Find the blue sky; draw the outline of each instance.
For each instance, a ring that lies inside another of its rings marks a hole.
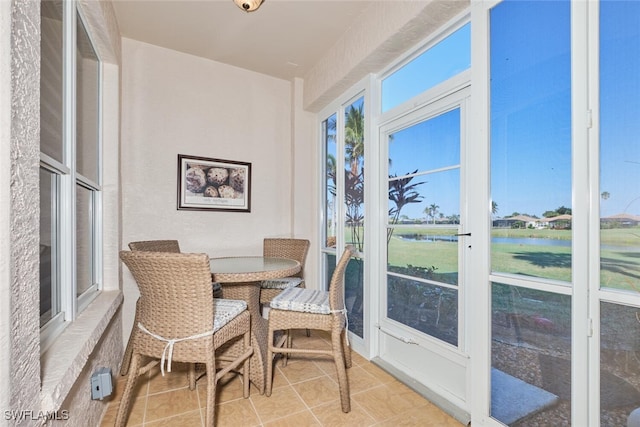
[[[568,1],[530,1],[508,0],[493,8],[490,15],[491,196],[498,206],[497,217],[509,216],[514,212],[542,216],[543,212],[563,206],[570,208],[572,201],[571,176],[571,93],[570,6]],[[640,215],[640,83],[640,1],[621,1],[603,0],[601,4],[600,71],[600,161],[601,180],[599,193],[606,192],[609,198],[601,199],[601,217],[622,213]],[[405,101],[470,66],[469,44],[471,28],[467,25],[386,79],[382,88],[383,112]],[[394,134],[390,147],[390,174],[402,175],[417,169],[422,172],[459,163],[457,132],[459,117],[455,111]],[[458,191],[459,177],[456,171],[414,177],[414,182],[426,182],[418,188],[424,197],[423,203],[405,206],[402,213],[412,218],[424,217],[424,209],[434,202],[445,216],[459,212]]]
[[[491,120],[491,196],[498,206],[497,216],[508,216],[515,212],[541,216],[544,212],[563,206],[571,208],[572,199],[571,178],[571,105],[570,11],[569,1],[532,2],[528,1],[508,1],[495,7],[490,16]],[[640,2],[605,1],[601,8],[601,123],[601,184],[600,193],[607,192],[610,197],[601,200],[601,216],[623,213],[640,214],[640,81]],[[402,174],[417,168],[424,170],[445,165],[434,165],[428,153],[436,152],[444,162],[451,160],[452,142],[445,132],[455,128],[455,122],[442,125],[441,134],[408,130],[395,135],[389,152],[393,160],[391,173]],[[421,216],[425,206],[435,202],[446,216],[459,207],[445,187],[434,193],[435,180],[426,176],[427,184],[422,186],[425,202],[405,209],[408,216]],[[458,70],[467,58],[463,51],[467,49],[469,32],[465,31],[445,41],[447,49],[435,49],[433,57],[451,67],[448,71]],[[404,82],[415,82],[422,79],[430,86],[433,82],[431,77],[425,78],[424,70],[434,69],[425,63],[421,71],[403,75]],[[398,83],[396,89],[400,101],[405,100],[406,91]],[[458,62],[441,58],[444,53],[465,59]],[[447,76],[447,71],[434,73],[435,77]],[[414,142],[405,142],[404,138],[413,138]],[[403,154],[401,146],[406,146],[407,152]]]

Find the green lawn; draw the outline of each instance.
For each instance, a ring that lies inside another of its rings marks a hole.
[[[571,248],[567,247],[494,243],[491,248],[492,271],[503,272],[571,282]],[[399,235],[416,237],[440,236],[455,234],[455,229],[437,229],[404,228],[395,232],[389,244],[388,260],[390,265],[400,267],[410,266],[428,268],[435,267],[435,274],[452,274],[457,272],[457,244],[443,241],[428,242],[400,239]],[[640,291],[640,228],[629,228],[625,229],[603,229],[601,235],[601,243],[604,247],[601,251],[601,283],[607,287]],[[563,240],[571,240],[571,230],[493,229],[492,237],[533,238],[547,238]],[[605,246],[614,246],[618,249],[610,249]]]

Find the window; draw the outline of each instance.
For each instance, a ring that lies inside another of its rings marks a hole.
[[[40,188],[40,291],[41,347],[43,352],[68,321],[72,321],[96,295],[100,282],[99,217],[101,191],[100,120],[100,62],[80,13],[76,11],[74,2],[41,1],[41,95],[40,99],[41,147]],[[64,34],[74,35],[66,40]]]
[[[364,300],[364,260],[361,254],[364,249],[365,194],[364,173],[365,143],[365,97],[359,96],[338,107],[340,112],[331,112],[321,124],[323,147],[325,191],[323,203],[325,216],[323,225],[324,243],[322,250],[323,258],[323,270],[328,283],[335,268],[336,258],[340,256],[345,245],[350,244],[354,246],[359,254],[348,264],[345,276],[345,296],[349,319],[349,330],[358,336],[363,338]]]
[[[470,23],[468,23],[418,56],[410,62],[387,77],[382,82],[382,111],[384,112],[420,94],[469,68],[471,64],[471,50]]]

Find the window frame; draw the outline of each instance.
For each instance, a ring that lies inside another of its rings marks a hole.
[[[62,332],[99,294],[102,289],[103,278],[102,243],[102,151],[103,61],[96,47],[95,39],[91,32],[91,28],[78,2],[73,0],[63,2],[62,11],[62,30],[63,34],[62,55],[62,126],[62,163],[41,152],[40,157],[40,167],[57,176],[59,194],[52,194],[52,203],[58,203],[56,223],[56,234],[52,233],[52,266],[52,286],[55,280],[60,297],[60,312],[47,322],[40,329],[40,345],[41,353],[45,352]],[[77,136],[77,109],[78,101],[76,97],[77,55],[77,24],[83,25],[97,59],[96,102],[96,157],[98,183],[84,177],[76,170]],[[91,191],[90,217],[93,272],[92,284],[80,295],[76,295],[77,284],[76,229],[76,190],[78,185]]]

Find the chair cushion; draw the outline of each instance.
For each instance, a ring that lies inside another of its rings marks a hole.
[[[217,298],[213,300],[214,314],[214,333],[232,320],[243,311],[247,309],[247,303],[242,300],[237,300]]]
[[[262,281],[261,284],[261,288],[268,289],[286,289],[299,286],[303,281],[303,279],[298,277],[284,277],[286,278],[281,278]]]
[[[285,290],[274,298],[270,303],[271,309],[314,313],[319,314],[331,314],[329,302],[329,293],[325,291],[320,291],[302,288],[294,287]]]

